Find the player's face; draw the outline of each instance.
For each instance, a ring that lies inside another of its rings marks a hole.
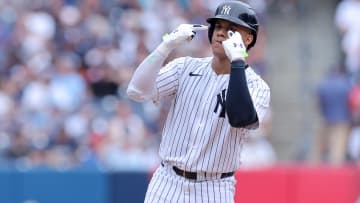
[[[215,23],[214,31],[212,37],[212,42],[211,44],[212,50],[214,54],[215,55],[219,57],[226,57],[226,55],[221,42],[229,38],[227,32],[230,30],[234,32],[236,31],[240,33],[244,42],[246,46],[252,42],[253,38],[253,37],[250,30],[249,29],[244,27],[225,20],[217,20]]]

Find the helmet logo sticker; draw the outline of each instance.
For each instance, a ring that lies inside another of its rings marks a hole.
[[[231,8],[229,5],[225,5],[222,7],[221,14],[225,15],[229,15]]]

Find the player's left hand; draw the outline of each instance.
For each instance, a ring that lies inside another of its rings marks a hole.
[[[241,35],[239,32],[228,31],[228,36],[230,37],[226,40],[222,42],[223,47],[227,56],[230,60],[231,62],[241,60],[245,61],[245,59],[248,55],[247,50],[246,52],[246,47],[243,42]]]

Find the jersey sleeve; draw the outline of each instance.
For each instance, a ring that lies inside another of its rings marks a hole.
[[[254,78],[248,82],[248,87],[253,103],[254,107],[255,107],[258,118],[259,124],[263,121],[268,108],[269,108],[270,104],[270,89],[266,82],[264,81],[260,78]]]
[[[156,80],[156,87],[155,92],[153,96],[153,101],[156,103],[160,101],[161,99],[166,98],[172,98],[176,93],[178,89],[179,83],[179,79],[183,71],[185,64],[186,57],[182,57],[180,58],[175,59],[167,64],[162,68],[160,70]]]

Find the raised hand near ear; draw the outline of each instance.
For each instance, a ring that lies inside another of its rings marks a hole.
[[[161,45],[161,50],[164,54],[168,54],[170,51],[174,49],[180,45],[190,41],[193,39],[196,34],[196,31],[208,30],[208,26],[197,24],[180,24],[182,25],[178,26],[175,30],[168,34],[166,34],[162,37],[163,41]]]
[[[222,42],[225,52],[227,56],[231,62],[240,60],[245,61],[245,59],[248,55],[248,54],[246,50],[246,46],[245,46],[240,33],[238,32],[228,31],[228,36],[230,37],[226,40]]]

